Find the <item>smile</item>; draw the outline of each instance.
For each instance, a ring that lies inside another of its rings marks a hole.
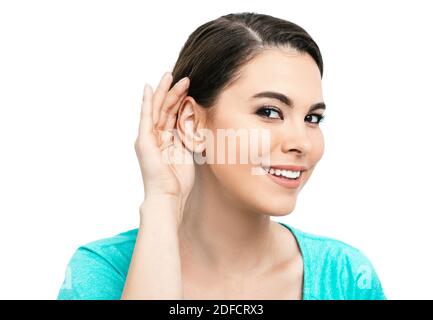
[[[280,169],[275,169],[271,167],[269,168],[263,168],[265,171],[271,174],[276,176],[280,176],[291,179],[296,179],[300,176],[301,172],[302,171],[295,171]]]
[[[299,170],[295,171],[269,167],[270,168],[261,167],[266,171],[267,175],[272,181],[281,186],[287,188],[292,189],[297,188],[301,185],[302,174],[304,170]]]

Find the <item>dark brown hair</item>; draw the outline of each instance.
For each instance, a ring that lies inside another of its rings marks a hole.
[[[182,78],[186,76],[190,77],[190,86],[188,90],[188,95],[194,98],[197,103],[206,108],[214,106],[221,91],[228,87],[238,79],[240,68],[265,49],[276,47],[290,47],[302,53],[306,52],[314,59],[320,71],[321,77],[323,77],[323,63],[319,48],[309,34],[301,27],[291,22],[268,15],[248,12],[233,14],[228,14],[199,26],[188,38],[181,50],[172,72],[173,78],[172,87]]]

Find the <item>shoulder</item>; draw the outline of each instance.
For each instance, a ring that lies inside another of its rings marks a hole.
[[[78,250],[92,251],[98,254],[105,256],[109,259],[114,258],[118,255],[127,254],[130,250],[134,248],[137,235],[138,229],[132,229],[113,236],[93,241],[86,244],[79,246]]]
[[[338,239],[330,237],[302,231],[296,228],[290,227],[298,241],[304,260],[304,272],[307,273],[307,288],[313,298],[322,299],[347,299],[351,300],[360,299],[386,299],[379,277],[371,261],[363,251],[356,247]]]
[[[356,262],[368,262],[368,260],[364,253],[358,248],[343,241],[338,239],[322,235],[302,231],[298,229],[292,228],[296,233],[298,241],[302,241],[303,246],[308,249],[310,254],[316,255],[321,252],[323,257],[329,255],[334,257],[334,258],[338,257],[349,262],[355,263]]]
[[[66,299],[120,299],[135,244],[138,229],[133,229],[113,236],[91,242],[79,246],[70,259],[66,269],[65,278],[57,297],[59,300]]]

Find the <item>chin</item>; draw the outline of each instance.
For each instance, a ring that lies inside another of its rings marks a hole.
[[[243,170],[238,169],[234,170],[222,170],[226,167],[215,167],[214,173],[221,185],[232,198],[238,200],[245,206],[250,208],[254,212],[270,216],[284,216],[289,214],[294,210],[298,194],[300,189],[286,189],[276,184],[264,175],[251,175],[251,169]]]
[[[264,203],[262,201],[260,204],[256,204],[257,210],[260,213],[265,215],[277,217],[284,216],[288,215],[293,212],[296,206],[296,196],[292,197],[289,196],[284,199],[279,200],[272,203],[268,201]]]
[[[270,216],[284,216],[288,215],[293,212],[295,208],[295,204],[290,204],[292,205],[280,206],[271,210]]]

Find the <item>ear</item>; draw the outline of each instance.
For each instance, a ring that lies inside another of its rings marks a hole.
[[[202,107],[195,102],[194,98],[187,96],[182,102],[179,108],[176,124],[176,129],[179,136],[181,140],[187,149],[192,152],[201,153],[205,150],[205,141],[204,136],[199,130],[205,127],[205,113]]]

